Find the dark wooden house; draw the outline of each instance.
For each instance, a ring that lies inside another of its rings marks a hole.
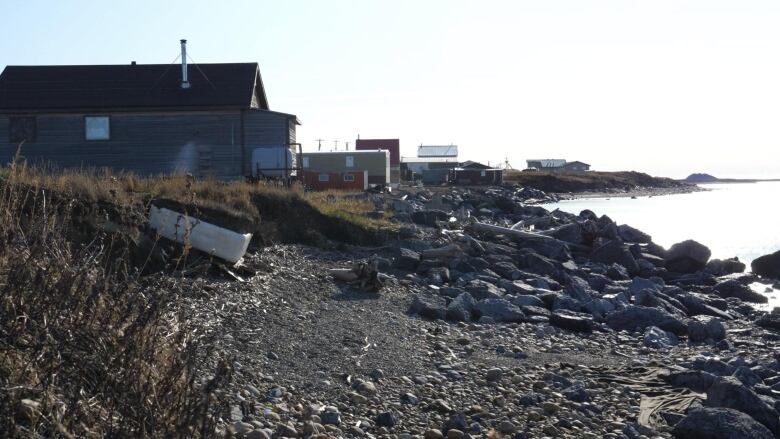
[[[503,183],[503,170],[495,168],[473,161],[466,161],[460,166],[450,170],[449,175],[449,181],[455,184],[462,185],[499,185]]]
[[[141,175],[188,173],[202,177],[211,176],[221,179],[243,178],[260,172],[272,176],[288,176],[296,164],[296,116],[270,110],[257,63],[202,64],[185,64],[180,65],[147,65],[7,66],[0,76],[0,158],[7,164],[22,141],[21,155],[29,163],[52,164],[60,168],[87,167],[108,167]]]

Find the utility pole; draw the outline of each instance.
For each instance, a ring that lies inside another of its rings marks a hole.
[[[318,143],[318,151],[321,151],[321,141],[322,143],[323,139],[316,139],[316,140]]]
[[[332,141],[334,142],[334,151],[338,151],[338,140],[337,140]]]
[[[345,144],[345,150],[348,151],[349,149],[349,141],[346,141]]]

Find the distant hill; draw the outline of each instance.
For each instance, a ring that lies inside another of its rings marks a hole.
[[[688,176],[684,181],[692,183],[714,182],[719,180],[718,178],[709,174],[703,173],[695,173]]]
[[[692,185],[688,183],[661,177],[653,177],[645,173],[633,172],[599,172],[595,171],[570,173],[557,173],[541,171],[525,172],[511,170],[505,173],[504,180],[511,183],[515,183],[548,192],[555,193],[602,192],[617,190],[627,191],[639,188],[684,188]]]

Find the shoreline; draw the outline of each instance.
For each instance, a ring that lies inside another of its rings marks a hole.
[[[657,187],[659,188],[647,187],[637,188],[626,191],[622,191],[616,188],[614,192],[606,191],[591,191],[571,193],[555,193],[561,202],[563,201],[598,198],[626,198],[631,197],[635,198],[642,197],[650,197],[672,195],[685,194],[708,191],[711,189],[701,187],[697,185],[673,187]]]

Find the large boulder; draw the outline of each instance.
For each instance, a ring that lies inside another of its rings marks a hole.
[[[772,312],[763,315],[756,320],[755,324],[764,328],[769,329],[780,331],[780,313],[776,312]],[[778,308],[775,308],[776,311]]]
[[[474,307],[476,306],[477,302],[468,292],[463,292],[450,302],[446,309],[446,317],[451,320],[458,321],[468,321],[472,320]]]
[[[583,235],[582,226],[575,222],[565,224],[556,228],[542,233],[548,236],[551,236],[557,239],[568,243],[579,244],[583,243]]]
[[[746,414],[765,426],[775,435],[780,436],[780,419],[776,410],[751,389],[745,386],[735,377],[719,377],[707,391],[707,398],[703,403],[709,407],[718,407],[734,409]]]
[[[665,331],[655,326],[649,326],[645,331],[643,341],[645,346],[657,349],[661,349],[670,348],[677,345],[679,342],[677,336],[670,332]]]
[[[711,255],[710,249],[697,241],[691,240],[687,240],[682,242],[674,244],[666,253],[665,259],[666,263],[666,268],[670,271],[680,273],[692,273],[704,269]]]
[[[714,343],[726,338],[726,331],[722,322],[716,318],[711,318],[704,321],[694,319],[688,322],[688,334],[690,342],[699,343],[708,341]]]
[[[704,315],[718,317],[725,320],[731,320],[734,318],[725,311],[717,308],[709,303],[707,296],[689,292],[678,294],[674,297],[683,304],[689,312],[689,316]]]
[[[639,267],[636,260],[629,250],[621,243],[616,240],[612,240],[594,249],[590,256],[592,261],[607,264],[611,264],[616,263],[626,268],[629,274],[633,275],[639,272]]]
[[[474,307],[477,315],[481,317],[488,317],[497,322],[520,322],[525,320],[525,316],[519,307],[504,299],[485,299],[478,302]]]
[[[618,235],[621,239],[626,242],[637,243],[649,243],[652,241],[651,236],[635,228],[625,224],[617,226]]]
[[[570,276],[564,291],[567,295],[583,303],[590,302],[593,298],[593,292],[590,287],[588,282],[577,276]]]
[[[672,332],[676,335],[684,335],[687,330],[686,324],[682,320],[666,311],[661,309],[638,306],[628,306],[624,308],[608,314],[605,320],[607,325],[614,330],[643,331],[648,327],[655,326],[666,331]]]
[[[754,273],[760,276],[768,278],[780,279],[780,249],[777,252],[759,257],[751,262],[751,268]]]
[[[413,300],[408,311],[412,314],[417,314],[423,317],[434,319],[444,319],[446,316],[446,298],[439,296],[434,296],[418,295],[420,294],[414,296]]]
[[[465,287],[465,288],[475,299],[480,300],[491,298],[501,298],[503,295],[500,289],[494,285],[481,279],[476,279],[469,282]]]
[[[394,258],[393,266],[398,269],[409,271],[415,271],[417,267],[420,262],[421,258],[419,253],[407,248],[400,248],[398,255]]]
[[[739,411],[726,408],[717,408],[700,407],[690,410],[685,418],[675,425],[672,434],[679,439],[773,439],[773,435],[766,427],[747,415]]]
[[[549,319],[551,325],[564,329],[580,332],[592,332],[594,325],[593,317],[584,313],[580,313],[567,310],[556,310],[551,313]]]
[[[740,261],[737,257],[726,259],[713,259],[708,262],[705,268],[706,271],[716,276],[723,276],[738,273],[742,273],[745,271],[746,265]]]
[[[748,286],[735,279],[730,279],[719,283],[714,286],[713,291],[722,298],[733,297],[745,301],[753,303],[768,303],[768,297],[760,293],[754,291]]]

